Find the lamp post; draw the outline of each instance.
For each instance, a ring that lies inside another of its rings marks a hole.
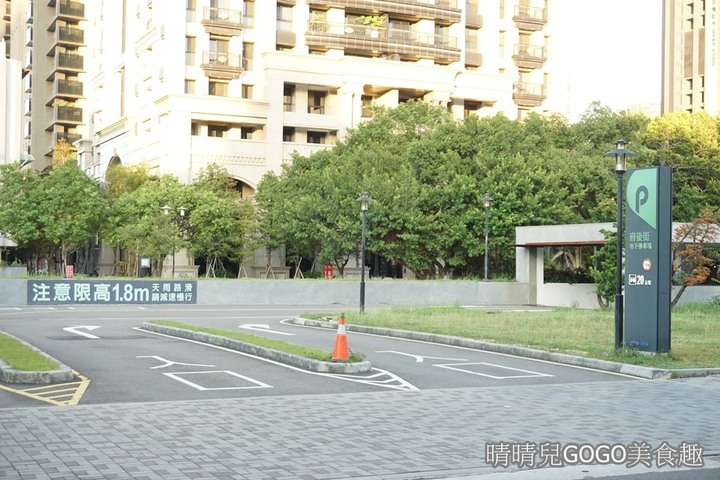
[[[484,281],[488,281],[488,248],[489,226],[489,209],[492,199],[487,192],[484,196],[485,218],[485,228],[484,232],[485,238],[484,266]]]
[[[26,166],[30,164],[35,160],[33,156],[29,154],[21,154],[18,162],[21,169]]]
[[[627,149],[627,142],[624,140],[617,140],[614,149],[605,154],[615,157],[615,165],[614,170],[617,175],[617,200],[616,263],[616,283],[615,306],[615,348],[618,349],[622,347],[623,341],[623,273],[623,253],[622,249],[624,232],[623,227],[623,176],[626,170],[626,156],[635,156],[635,152]]]
[[[185,207],[182,206],[178,208],[180,216],[180,228],[182,229],[184,226],[186,210]],[[172,278],[175,279],[175,261],[176,247],[173,243],[172,264]],[[171,209],[171,207],[166,204],[161,208],[164,214],[168,216]]]
[[[360,313],[364,313],[365,307],[365,268],[366,246],[366,215],[371,199],[367,192],[363,192],[358,200],[361,205],[362,222],[361,237],[361,272],[360,295]]]

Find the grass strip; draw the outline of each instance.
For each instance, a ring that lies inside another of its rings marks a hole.
[[[26,344],[0,331],[0,358],[13,369],[20,371],[49,371],[56,370],[60,368],[59,364],[42,355]]]
[[[149,323],[165,326],[179,328],[228,338],[300,356],[306,358],[327,362],[332,361],[332,353],[304,346],[250,334],[207,327],[166,320],[156,320]],[[358,362],[363,361],[364,357],[359,354],[351,352],[349,362]]]
[[[581,356],[663,369],[720,368],[720,307],[706,304],[679,305],[672,313],[671,326],[671,350],[668,354],[652,355],[630,349],[614,350],[614,312],[610,310],[588,310],[561,308],[550,311],[492,311],[472,310],[459,307],[387,308],[367,310],[364,314],[349,312],[344,316],[349,324],[363,325],[449,335]],[[307,313],[303,317],[318,319],[338,318],[338,314]]]

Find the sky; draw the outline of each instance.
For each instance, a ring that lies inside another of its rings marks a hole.
[[[591,102],[596,100],[616,110],[621,110],[637,104],[660,104],[661,95],[662,27],[662,0],[554,0],[553,23],[560,22],[568,27],[555,28],[553,48],[558,61],[552,69],[558,73],[555,80],[570,94],[563,113],[572,121],[577,120]]]

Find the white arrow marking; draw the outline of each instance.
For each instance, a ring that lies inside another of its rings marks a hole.
[[[266,324],[244,324],[237,327],[250,330],[276,334],[281,335],[293,336],[296,334],[290,333],[270,330],[270,325]]]
[[[402,352],[394,351],[378,351],[375,353],[392,353],[411,357],[416,359],[416,363],[422,363],[426,359],[444,360],[467,361],[464,359],[448,358],[416,355]]]
[[[73,327],[66,327],[62,330],[72,333],[88,338],[93,339],[99,339],[100,337],[91,334],[86,332],[79,331],[78,329],[82,329],[93,330],[100,328],[100,326],[77,326]]]

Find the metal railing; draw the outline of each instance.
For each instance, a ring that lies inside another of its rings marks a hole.
[[[457,38],[452,36],[421,32],[408,29],[381,27],[377,27],[354,23],[340,23],[311,20],[308,24],[308,32],[315,33],[337,35],[350,39],[377,40],[400,43],[411,45],[431,46],[443,48],[457,48]]]
[[[221,52],[205,51],[203,53],[203,65],[213,67],[215,66],[223,68],[229,68],[242,69],[241,55],[237,54]]]
[[[236,26],[242,26],[243,20],[242,11],[222,8],[206,7],[203,10],[203,21],[205,22],[217,24],[224,24]]]
[[[538,21],[542,22],[547,20],[544,7],[536,7],[525,5],[516,5],[515,8],[515,17],[521,19],[531,20]]]

